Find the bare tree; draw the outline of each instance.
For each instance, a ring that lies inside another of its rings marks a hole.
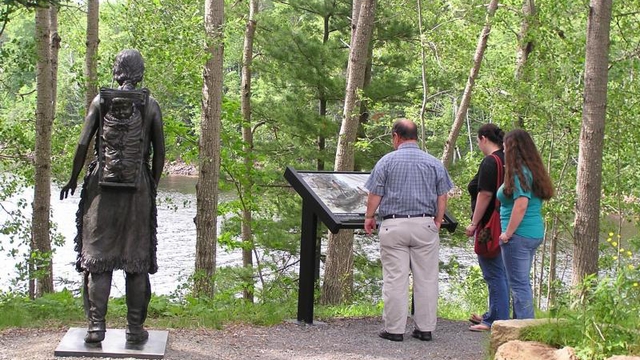
[[[87,0],[87,19],[86,42],[86,51],[84,69],[85,85],[86,89],[85,94],[85,113],[88,112],[91,103],[98,93],[97,78],[97,54],[99,42],[99,0]]]
[[[35,297],[53,291],[53,285],[51,253],[50,224],[51,166],[51,140],[53,113],[52,104],[53,98],[52,87],[50,21],[50,13],[49,8],[37,8],[35,12],[36,32],[36,50],[37,54],[36,75],[37,102],[36,107],[35,171],[35,179],[31,234],[32,248],[32,253],[37,255],[30,258],[31,279],[36,281],[36,286],[30,285],[30,296]]]
[[[494,16],[498,6],[498,0],[491,0],[487,9],[487,15],[484,27],[478,39],[476,50],[474,56],[473,63],[458,109],[447,140],[445,144],[442,156],[442,161],[445,167],[449,167],[457,139],[469,107],[473,88],[481,66],[491,29],[491,21]]]
[[[360,109],[360,92],[364,86],[369,46],[373,30],[375,10],[375,0],[361,0],[357,19],[357,23],[350,48],[345,99],[342,124],[339,135],[334,170],[339,171],[349,171],[354,169],[354,144],[356,140],[360,116],[354,109]],[[337,304],[351,297],[353,282],[353,231],[349,230],[329,235],[327,255],[321,301],[326,304]]]
[[[52,5],[49,9],[50,39],[50,51],[51,73],[51,84],[52,104],[51,111],[52,109],[51,121],[53,122],[56,116],[57,96],[57,86],[58,64],[58,55],[60,47],[61,39],[58,32],[58,16],[59,6]]]
[[[199,147],[199,174],[196,189],[197,211],[195,220],[197,233],[194,290],[194,294],[202,296],[214,296],[214,277],[216,265],[218,184],[220,169],[220,140],[223,73],[223,44],[224,0],[205,0],[205,27],[208,57],[203,72],[203,90],[201,132]]]
[[[523,17],[520,31],[518,34],[518,47],[516,57],[516,64],[515,77],[517,81],[522,80],[524,71],[528,58],[528,57],[532,50],[534,45],[532,40],[528,39],[530,24],[532,17],[535,16],[536,12],[534,0],[523,0],[522,13]],[[518,127],[524,128],[524,117],[521,111],[518,115]]]
[[[609,47],[610,43],[610,29],[612,6],[612,0],[591,0],[587,25],[587,35],[584,80],[584,97],[582,121],[580,136],[578,161],[576,193],[576,209],[574,235],[572,285],[579,285],[588,274],[598,274],[598,253],[600,206],[600,198],[602,183],[602,156],[606,115]]]
[[[241,110],[244,120],[242,131],[243,141],[244,162],[245,166],[246,176],[242,183],[242,202],[243,206],[242,215],[242,219],[241,236],[243,244],[243,265],[251,275],[253,272],[253,261],[252,252],[254,249],[254,244],[251,223],[252,223],[253,193],[253,182],[251,173],[253,169],[253,134],[251,122],[251,85],[253,49],[254,36],[257,24],[255,17],[258,11],[258,0],[250,0],[249,7],[249,16],[246,27],[244,41],[241,92]],[[245,284],[251,283],[250,287],[246,285],[243,291],[243,297],[250,302],[254,302],[253,283],[252,278],[246,279]]]
[[[536,12],[534,0],[523,0],[522,12],[523,18],[520,31],[518,34],[518,49],[516,57],[516,67],[515,74],[517,80],[522,78],[524,68],[528,59],[528,57],[533,48],[533,42],[527,38],[530,26],[531,19],[535,14]]]
[[[425,117],[426,107],[428,96],[428,86],[426,74],[426,56],[424,38],[423,20],[422,13],[422,0],[417,0],[418,22],[420,38],[421,71],[421,77],[423,89],[423,96],[420,111],[421,144],[422,149],[426,150],[425,120],[424,117]]]

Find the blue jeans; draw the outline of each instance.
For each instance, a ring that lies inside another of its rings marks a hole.
[[[501,251],[513,303],[513,319],[530,319],[534,318],[533,296],[530,277],[530,273],[533,260],[536,251],[543,239],[528,238],[514,234],[507,243],[501,243]]]
[[[505,320],[509,319],[509,288],[502,257],[498,256],[493,258],[489,258],[478,256],[478,261],[483,274],[483,277],[488,287],[489,293],[489,310],[484,314],[482,323],[488,326],[492,325],[493,321],[498,320]]]

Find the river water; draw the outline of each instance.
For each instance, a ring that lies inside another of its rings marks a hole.
[[[158,242],[157,255],[159,268],[158,272],[150,277],[153,292],[160,295],[169,295],[185,282],[194,269],[196,233],[194,220],[196,213],[195,186],[197,178],[182,176],[170,176],[162,178],[158,192],[158,227],[157,232]],[[81,275],[75,271],[74,263],[76,258],[73,241],[76,234],[75,217],[78,206],[80,189],[72,196],[62,201],[59,200],[59,189],[53,186],[51,202],[53,216],[58,232],[65,238],[64,245],[56,248],[53,260],[55,290],[67,289],[78,292],[81,282]],[[0,254],[0,291],[7,291],[11,289],[11,280],[16,277],[15,260],[8,255],[8,236],[0,234],[0,243],[5,249],[4,254]],[[442,246],[440,252],[440,260],[447,263],[454,255],[462,265],[471,265],[477,262],[471,247],[462,248],[458,247],[449,248]],[[242,256],[240,250],[228,251],[218,248],[217,253],[217,267],[241,264]],[[377,259],[379,255],[378,242],[373,239],[356,236],[356,243],[364,243],[363,248],[370,259]],[[124,296],[124,272],[116,271],[113,278],[112,296]],[[30,204],[33,198],[32,189],[27,189],[20,194]],[[17,197],[1,205],[8,210],[15,208]],[[446,289],[448,277],[441,271],[441,288]],[[230,200],[234,194],[223,194],[219,197],[221,201]],[[7,215],[0,210],[0,223],[6,221]],[[24,211],[30,214],[30,206]],[[323,249],[327,246],[325,240]]]
[[[195,260],[195,248],[196,232],[194,220],[196,214],[195,185],[197,178],[182,176],[171,176],[162,178],[158,192],[158,226],[157,231],[158,243],[157,252],[159,271],[150,278],[153,291],[157,294],[170,294],[193,272]],[[59,190],[55,185],[52,189],[51,205],[52,209],[52,221],[57,225],[57,231],[65,238],[64,245],[56,248],[53,259],[55,290],[61,290],[66,287],[75,291],[79,289],[81,281],[81,275],[75,271],[74,265],[76,257],[73,240],[76,234],[75,215],[78,208],[80,189],[63,201],[59,200]],[[5,291],[10,288],[10,281],[16,277],[15,260],[5,251],[0,266],[0,290]],[[241,262],[241,253],[230,253],[217,249],[217,266],[226,266]],[[114,272],[112,295],[117,296],[124,294],[124,272]],[[32,189],[26,189],[20,195],[2,204],[7,210],[13,210],[18,197],[24,197],[29,204],[33,198]],[[7,235],[0,235],[0,241],[5,249],[9,247]],[[4,212],[0,212],[0,223],[8,219]],[[231,195],[222,193],[220,200],[226,200]],[[24,212],[30,214],[29,206]]]

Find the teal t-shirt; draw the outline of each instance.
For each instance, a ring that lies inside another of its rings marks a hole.
[[[526,191],[523,190],[517,174],[514,181],[514,191],[512,197],[507,197],[504,193],[504,184],[498,189],[497,196],[501,204],[500,211],[501,224],[503,232],[506,230],[513,210],[515,198],[524,197],[529,199],[528,205],[522,220],[520,224],[514,233],[520,236],[531,238],[540,239],[544,237],[544,225],[541,212],[542,204],[542,199],[534,195],[532,190]],[[532,188],[533,177],[529,169],[524,168],[523,173],[530,189]]]

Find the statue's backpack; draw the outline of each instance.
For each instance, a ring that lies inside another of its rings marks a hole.
[[[145,138],[146,134],[144,121],[150,92],[146,89],[136,90],[121,90],[102,88],[100,92],[100,120],[97,139],[98,161],[98,170],[99,182],[101,186],[135,188],[143,165]]]

